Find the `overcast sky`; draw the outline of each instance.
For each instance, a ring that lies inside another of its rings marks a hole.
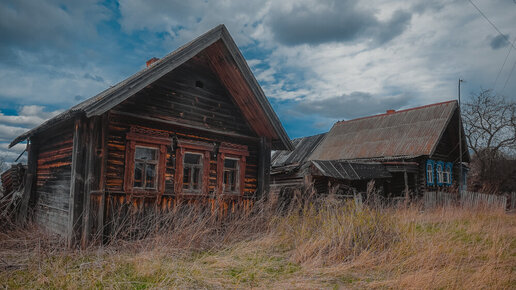
[[[294,138],[327,131],[335,121],[384,112],[388,109],[400,109],[457,98],[457,81],[459,77],[467,80],[463,85],[464,98],[484,87],[511,98],[516,98],[516,71],[516,49],[509,53],[510,43],[516,40],[516,0],[472,0],[505,36],[500,35],[479,13],[468,0],[450,1],[408,1],[378,0],[358,1],[284,0],[280,1],[126,0],[101,2],[92,0],[73,1],[31,0],[0,0],[0,154],[10,162],[24,149],[23,143],[8,151],[6,146],[15,137],[61,111],[117,83],[144,67],[145,61],[153,57],[161,57],[220,23],[225,23],[280,118],[290,137]]]

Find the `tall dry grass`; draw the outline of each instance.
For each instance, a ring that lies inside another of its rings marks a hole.
[[[72,250],[64,248],[62,241],[35,228],[11,231],[0,235],[0,284],[12,288],[91,288],[159,288],[178,287],[199,288],[240,287],[321,288],[404,288],[423,289],[446,288],[469,289],[485,288],[494,289],[514,289],[516,285],[516,216],[487,209],[469,210],[457,207],[441,208],[425,211],[415,204],[392,207],[360,205],[330,196],[296,203],[281,211],[270,200],[257,202],[251,211],[239,211],[223,216],[218,210],[213,211],[185,205],[169,213],[142,217],[122,216],[112,226],[114,231],[104,246],[94,246],[85,250]]]

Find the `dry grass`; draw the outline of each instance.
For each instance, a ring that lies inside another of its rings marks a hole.
[[[489,210],[468,210],[452,207],[423,212],[416,206],[393,208],[363,207],[329,198],[317,201],[280,215],[265,204],[257,205],[252,213],[239,213],[223,219],[219,216],[196,209],[181,210],[158,219],[124,221],[119,226],[118,234],[110,238],[110,244],[81,251],[65,249],[59,238],[39,231],[35,228],[0,233],[0,285],[9,288],[227,288],[407,288],[516,289],[516,216]],[[135,228],[146,228],[143,234]]]

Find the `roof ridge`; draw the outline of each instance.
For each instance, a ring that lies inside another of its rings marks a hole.
[[[373,115],[356,118],[355,119],[336,121],[335,125],[349,122],[378,117],[390,115],[394,115],[398,113],[402,113],[404,112],[422,109],[424,108],[436,106],[450,103],[457,102],[456,100],[448,100],[450,101],[446,101],[430,104],[424,105],[416,107],[400,110],[395,111],[390,113],[384,113]]]

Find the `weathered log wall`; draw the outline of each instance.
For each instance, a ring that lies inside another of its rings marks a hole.
[[[229,142],[248,146],[249,154],[246,160],[246,170],[244,195],[253,195],[257,188],[258,144],[251,141],[233,139],[222,136],[195,133],[191,130],[187,130],[179,128],[171,128],[163,124],[153,124],[145,121],[116,114],[112,114],[109,118],[108,151],[107,157],[106,180],[106,191],[114,193],[124,193],[123,182],[124,184],[125,162],[126,140],[125,136],[129,131],[131,126],[153,130],[168,134],[172,144],[172,137],[211,143]],[[165,179],[165,191],[164,195],[174,195],[175,153],[171,146],[167,146],[166,168]],[[216,171],[216,158],[210,158],[209,193],[215,192],[217,174]]]
[[[70,185],[73,139],[73,127],[70,125],[47,133],[45,139],[41,138],[32,149],[38,151],[33,153],[37,154],[36,181],[35,190],[34,221],[38,224],[51,231],[66,235],[69,213],[69,203]]]

